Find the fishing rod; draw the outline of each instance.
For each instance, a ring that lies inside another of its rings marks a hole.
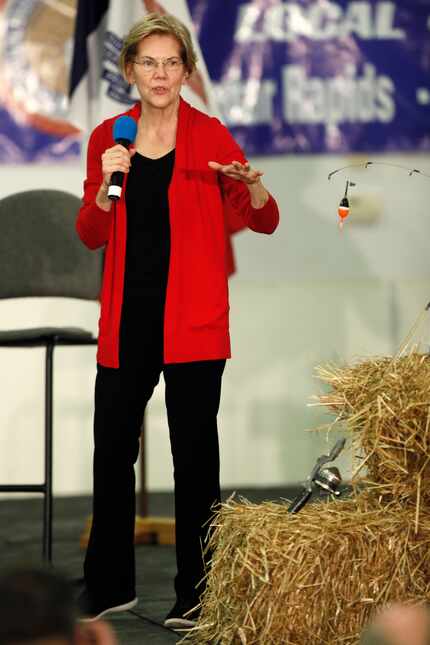
[[[328,180],[330,181],[332,177],[336,174],[352,168],[362,168],[367,169],[371,166],[379,165],[404,170],[408,172],[408,176],[419,175],[430,180],[430,175],[416,168],[412,168],[399,164],[395,164],[390,162],[366,161],[367,162],[346,165],[333,171],[328,174]],[[347,178],[344,196],[340,201],[338,208],[338,221],[339,227],[342,231],[344,221],[348,216],[350,212],[350,205],[348,197],[348,192],[349,188],[358,185]]]

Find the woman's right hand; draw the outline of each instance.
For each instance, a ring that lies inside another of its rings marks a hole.
[[[135,154],[136,150],[132,148],[128,150],[123,146],[117,143],[116,145],[105,150],[101,157],[102,163],[102,168],[103,180],[96,197],[96,204],[105,211],[109,211],[111,207],[111,201],[108,197],[108,190],[112,174],[117,171],[128,173],[130,168],[131,161],[131,157]]]
[[[102,163],[103,183],[107,188],[109,185],[112,173],[118,171],[125,173],[128,173],[130,168],[130,162],[131,158],[135,152],[135,148],[127,149],[123,146],[118,144],[106,150],[102,155]]]

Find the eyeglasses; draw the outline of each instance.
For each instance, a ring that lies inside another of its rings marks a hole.
[[[168,73],[173,73],[179,71],[183,65],[183,61],[179,58],[172,57],[170,58],[157,60],[157,59],[150,57],[143,57],[141,58],[136,58],[133,62],[139,65],[142,69],[144,73],[151,73],[155,72],[158,68],[159,64],[161,64],[164,70]]]

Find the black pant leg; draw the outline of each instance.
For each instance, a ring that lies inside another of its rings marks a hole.
[[[204,591],[204,584],[199,585],[204,575],[202,552],[208,529],[207,523],[212,517],[211,506],[220,502],[219,455],[217,416],[220,401],[222,376],[226,360],[214,360],[165,365],[163,370],[166,386],[166,404],[174,469],[176,532],[176,551],[178,572],[175,581],[175,587],[178,598],[196,599]]]
[[[109,603],[126,602],[135,596],[134,526],[135,522],[135,481],[134,464],[138,458],[140,433],[145,407],[159,379],[161,364],[150,364],[145,367],[111,369],[98,366],[95,390],[94,440],[94,466],[93,523],[84,565],[84,573],[87,587],[94,596]]]

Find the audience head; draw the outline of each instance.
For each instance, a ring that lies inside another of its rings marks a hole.
[[[78,614],[72,586],[59,574],[47,569],[22,568],[9,571],[0,576],[0,645],[90,645],[116,645],[116,639],[110,626],[102,621],[87,624],[78,622]]]
[[[360,645],[430,645],[430,610],[424,605],[408,605],[396,604],[382,610],[371,622],[367,628],[363,631],[360,641]]]

